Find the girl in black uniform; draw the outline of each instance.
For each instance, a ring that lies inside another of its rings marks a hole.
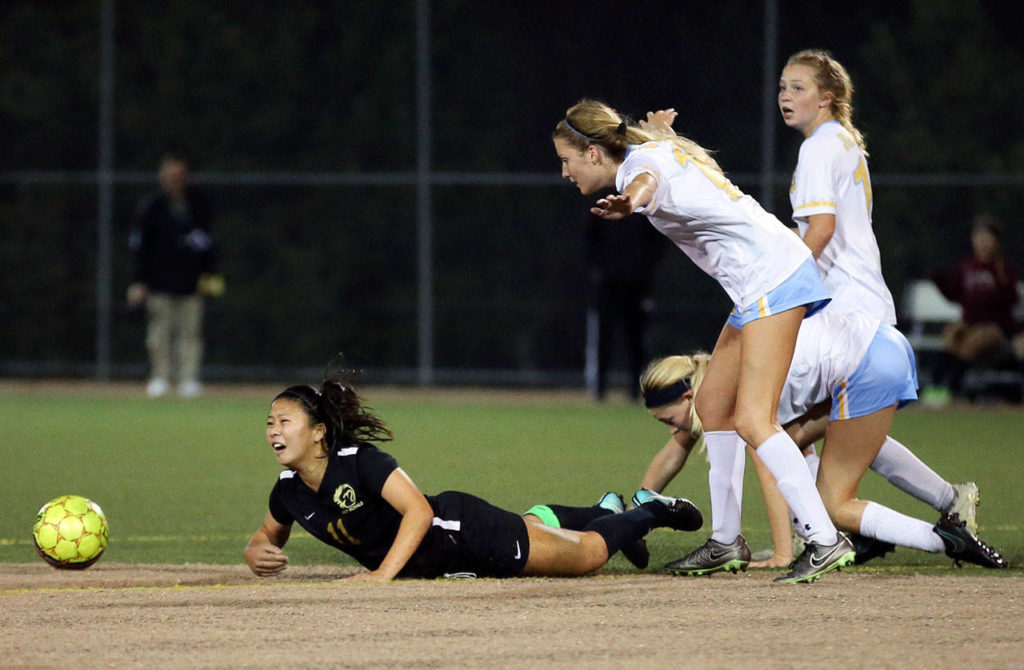
[[[270,495],[268,514],[245,548],[245,561],[256,575],[269,576],[284,570],[289,559],[282,551],[296,522],[314,537],[349,554],[368,570],[348,579],[380,582],[398,577],[431,578],[457,574],[489,577],[586,575],[600,568],[619,550],[636,545],[651,529],[662,526],[691,532],[702,527],[702,513],[687,499],[662,496],[628,512],[616,513],[604,507],[572,508],[593,518],[581,532],[546,526],[534,515],[521,516],[498,508],[475,496],[453,490],[426,497],[392,457],[372,444],[392,439],[390,431],[382,421],[361,405],[361,400],[351,387],[336,378],[325,381],[319,390],[309,386],[291,386],[273,399],[267,423],[267,439],[284,468]]]

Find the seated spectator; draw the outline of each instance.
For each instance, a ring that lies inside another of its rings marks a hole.
[[[988,215],[979,215],[974,221],[971,236],[973,253],[954,266],[934,273],[931,277],[946,299],[962,305],[962,319],[947,325],[942,334],[944,355],[936,371],[936,382],[958,394],[964,372],[971,366],[1001,367],[1009,363],[1016,365],[1024,356],[1024,337],[1014,315],[1014,308],[1019,299],[1017,286],[1018,276],[1016,269],[1005,257],[1000,246],[1001,222]]]

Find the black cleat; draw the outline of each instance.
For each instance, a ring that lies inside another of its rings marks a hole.
[[[656,517],[656,527],[666,527],[682,531],[695,531],[701,528],[703,524],[703,517],[699,509],[689,499],[666,496],[660,494],[652,493],[648,502],[643,503],[641,507],[649,510]]]
[[[972,563],[987,568],[1001,569],[1010,567],[1008,563],[999,552],[982,542],[967,530],[965,521],[961,521],[957,513],[943,515],[932,530],[943,540],[946,555],[953,559],[958,567],[962,567],[962,562]]]
[[[883,558],[887,553],[891,553],[895,551],[895,544],[868,537],[858,534],[849,534],[848,536],[854,547],[856,554],[853,563],[856,565],[860,565],[876,558]]]

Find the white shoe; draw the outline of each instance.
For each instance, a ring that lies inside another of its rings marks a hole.
[[[152,398],[160,397],[168,393],[170,387],[168,381],[162,378],[154,378],[148,382],[146,390],[147,395]]]
[[[191,381],[187,382],[184,382],[178,386],[178,396],[186,398],[192,398],[199,397],[202,393],[202,386],[200,382],[196,381]]]

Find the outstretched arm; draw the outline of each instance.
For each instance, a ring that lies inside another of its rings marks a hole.
[[[638,208],[647,206],[652,200],[658,183],[655,177],[649,173],[642,173],[626,186],[621,195],[610,195],[598,200],[595,207],[591,208],[591,213],[601,218],[611,220],[621,219],[631,214]]]
[[[291,525],[284,525],[277,522],[268,511],[262,526],[254,534],[245,549],[244,558],[253,573],[259,576],[268,576],[276,574],[284,570],[288,562],[288,558],[281,550],[290,536]]]
[[[388,477],[382,490],[382,497],[403,516],[395,539],[377,570],[357,574],[347,579],[355,581],[386,581],[395,578],[415,552],[432,524],[433,511],[425,497],[415,484],[401,468],[397,468]]]
[[[668,484],[682,469],[692,449],[694,441],[687,433],[682,433],[678,438],[675,434],[656,455],[652,460],[643,478],[641,487],[660,493]]]

